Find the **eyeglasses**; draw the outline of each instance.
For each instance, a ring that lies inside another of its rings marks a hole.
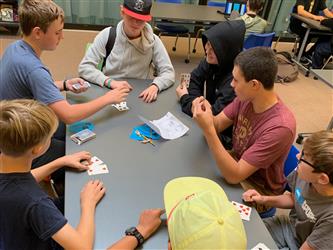
[[[304,150],[301,151],[301,156],[299,160],[298,159],[298,163],[299,165],[302,161],[303,162],[307,164],[313,168],[313,169],[317,169],[316,166],[315,166],[309,162],[303,159],[304,155]]]

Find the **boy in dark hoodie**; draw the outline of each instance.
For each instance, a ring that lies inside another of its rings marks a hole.
[[[181,83],[177,88],[176,92],[181,104],[182,111],[192,117],[192,102],[197,98],[205,95],[205,97],[212,106],[213,115],[216,115],[222,111],[225,106],[232,102],[235,97],[234,91],[230,84],[233,78],[232,74],[233,66],[233,62],[235,58],[242,50],[245,31],[245,26],[243,20],[236,20],[232,21],[227,21],[219,23],[203,33],[202,38],[203,45],[205,49],[206,56],[200,63],[191,73],[189,88],[184,88]],[[232,127],[223,132],[221,139],[226,146],[231,141],[232,133]]]

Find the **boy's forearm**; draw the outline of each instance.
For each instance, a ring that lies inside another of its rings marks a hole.
[[[76,229],[81,236],[82,238],[86,240],[88,246],[92,246],[94,241],[95,225],[94,221],[95,211],[95,206],[87,206],[82,208],[80,221]]]
[[[239,183],[239,179],[237,173],[238,167],[239,167],[237,163],[223,146],[216,132],[214,127],[211,128],[206,130],[204,133],[206,139],[211,152],[212,152],[215,160],[224,178],[230,183]]]
[[[291,193],[286,193],[286,194],[275,196],[263,196],[263,204],[269,206],[273,207],[286,209],[290,209],[294,207],[294,202],[293,197]]]
[[[33,175],[37,182],[39,182],[43,180],[55,171],[64,166],[63,157],[61,157],[47,164],[37,168],[31,170],[32,175]]]
[[[138,243],[137,239],[133,236],[126,236],[124,237],[109,247],[108,246],[108,250],[118,249],[127,250],[132,250],[136,248],[138,244]]]
[[[60,91],[63,91],[63,81],[56,81],[54,82],[56,86],[57,86]]]
[[[88,117],[100,110],[108,104],[107,96],[102,96],[98,98],[86,103],[79,104],[75,104],[71,105],[65,100],[51,104],[49,105],[52,110],[56,113],[60,120],[67,124],[70,124]]]

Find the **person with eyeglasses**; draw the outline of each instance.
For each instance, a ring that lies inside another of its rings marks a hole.
[[[333,131],[321,131],[311,135],[304,143],[303,150],[297,155],[298,159],[298,168],[287,177],[291,191],[279,196],[263,196],[254,190],[249,190],[243,193],[243,197],[244,201],[270,205],[278,208],[291,209],[289,216],[281,215],[264,219],[265,224],[272,236],[279,249],[283,248],[294,249],[333,249]]]

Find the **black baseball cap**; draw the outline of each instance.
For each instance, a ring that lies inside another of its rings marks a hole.
[[[123,7],[123,9],[124,13],[134,18],[145,21],[150,21],[152,18],[150,14],[150,12],[152,5],[152,1],[150,0],[124,0]]]

